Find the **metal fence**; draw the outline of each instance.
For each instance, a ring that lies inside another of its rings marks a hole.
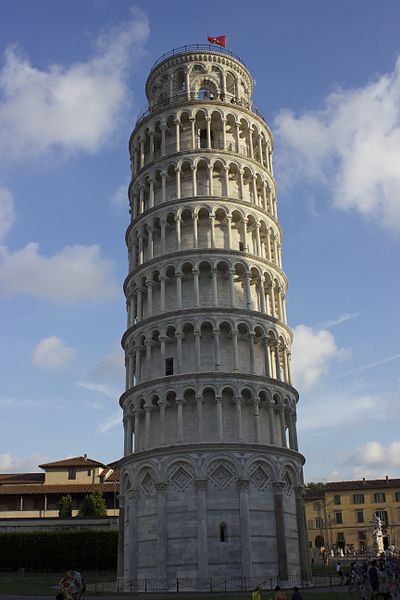
[[[243,592],[254,590],[256,586],[260,586],[264,590],[274,590],[275,586],[279,585],[283,588],[292,588],[296,586],[303,588],[317,586],[321,586],[332,587],[340,584],[340,580],[334,575],[316,575],[306,579],[296,576],[291,577],[287,580],[281,581],[278,576],[264,577],[242,577],[218,578],[214,577],[204,578],[181,578],[159,579],[148,578],[142,579],[137,579],[119,578],[116,585],[116,591],[123,592],[138,593],[171,592],[175,593],[184,592]],[[95,590],[93,586],[93,591],[111,591],[109,587],[107,588],[102,587]]]

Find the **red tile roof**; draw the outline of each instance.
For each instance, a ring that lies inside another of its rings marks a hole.
[[[45,474],[43,473],[7,473],[3,474],[0,474],[0,485],[8,483],[18,483],[22,484],[31,483],[39,483],[39,484],[44,482]]]
[[[340,481],[334,482],[327,482],[324,488],[316,490],[314,489],[306,488],[306,499],[322,498],[326,492],[358,490],[379,489],[400,489],[400,478],[389,479],[369,480]]]
[[[39,467],[43,469],[47,469],[65,467],[100,467],[104,468],[106,465],[103,463],[96,461],[85,456],[80,456],[76,457],[73,457],[62,460],[39,465]]]
[[[76,483],[66,484],[15,484],[0,484],[0,495],[42,494],[62,494],[75,493],[88,494],[95,491],[100,491],[103,493],[111,493],[118,492],[119,486],[118,482],[108,482],[101,484],[80,484]]]

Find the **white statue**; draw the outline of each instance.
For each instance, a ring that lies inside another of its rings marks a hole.
[[[372,528],[373,528],[372,532],[374,545],[376,547],[378,555],[384,551],[382,521],[376,511],[372,516]]]

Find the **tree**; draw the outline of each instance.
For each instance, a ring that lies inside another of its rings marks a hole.
[[[72,515],[72,499],[71,495],[67,495],[61,497],[58,504],[59,510],[59,517],[71,517]]]
[[[84,517],[98,517],[107,515],[106,504],[101,492],[96,491],[86,496],[79,512],[79,516]]]
[[[308,490],[309,489],[316,490],[321,490],[325,489],[325,484],[322,482],[309,482],[307,485]]]

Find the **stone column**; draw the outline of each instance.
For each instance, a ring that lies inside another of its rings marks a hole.
[[[225,189],[225,196],[228,197],[229,197],[229,168],[228,166],[224,166],[224,171]]]
[[[302,581],[309,581],[311,574],[309,554],[308,540],[304,504],[305,493],[304,486],[295,486],[296,511],[299,547],[299,551]]]
[[[175,127],[176,141],[176,152],[180,152],[180,123],[179,119],[175,119],[177,120],[174,120]]]
[[[165,312],[165,288],[166,276],[164,275],[160,275],[160,311],[161,313]]]
[[[157,496],[157,534],[158,539],[157,550],[157,575],[159,579],[167,579],[167,486],[167,482],[160,482],[156,484]]]
[[[182,372],[182,339],[183,335],[182,332],[177,332],[175,333],[176,343],[177,367],[177,372],[178,374]]]
[[[153,208],[154,206],[154,182],[153,178],[149,178],[149,209]]]
[[[250,371],[253,375],[255,372],[255,361],[254,344],[254,340],[255,334],[253,333],[249,333],[248,340],[249,338],[250,363]]]
[[[269,344],[269,340],[267,336],[263,337],[264,347],[265,369],[265,376],[267,377],[271,377],[271,370],[270,357]]]
[[[284,406],[280,405],[279,408],[279,415],[281,434],[281,443],[282,447],[287,447],[286,437],[286,433],[285,414]]]
[[[226,118],[222,118],[222,150],[226,150],[226,126],[227,120]]]
[[[165,221],[160,221],[161,235],[161,250],[162,254],[165,254],[166,252],[166,225]]]
[[[274,420],[274,404],[272,400],[268,399],[267,404],[268,419],[269,431],[269,441],[271,445],[275,445],[276,441],[275,442]]]
[[[166,201],[166,180],[167,174],[165,171],[161,171],[161,193],[162,203],[165,203]]]
[[[206,492],[207,480],[203,479],[195,479],[196,493],[197,517],[197,546],[198,568],[197,576],[200,578],[204,578],[208,577],[208,544],[207,521]]]
[[[251,541],[250,532],[249,500],[248,498],[249,480],[243,479],[238,480],[239,494],[239,507],[240,529],[240,543],[241,551],[242,573],[242,577],[252,577]]]
[[[221,366],[220,349],[220,331],[218,330],[214,330],[214,349],[215,367],[215,371],[219,371]]]
[[[175,168],[176,178],[176,198],[179,199],[181,198],[181,184],[180,177],[181,171],[179,167],[177,167]]]
[[[164,374],[166,355],[166,345],[165,345],[168,340],[168,336],[159,336],[160,344],[160,353],[161,357],[162,371],[161,375],[163,376],[165,373]]]
[[[211,247],[214,248],[215,248],[215,233],[214,224],[215,218],[214,214],[209,216],[210,222],[211,241]]]
[[[137,346],[136,351],[136,359],[135,372],[136,384],[140,384],[141,382],[141,348]]]
[[[159,408],[160,412],[160,441],[161,445],[165,445],[166,441],[165,435],[166,431],[166,413],[167,401],[165,400],[159,400],[158,403]]]
[[[232,248],[232,244],[231,227],[232,217],[231,215],[227,215],[226,220],[227,218],[227,223],[228,243],[228,249],[230,249]]]
[[[235,269],[230,269],[229,272],[229,286],[230,298],[230,302],[232,307],[235,307],[235,302],[234,283]]]
[[[151,281],[146,281],[147,293],[147,316],[149,317],[153,315],[153,281],[149,280]]]
[[[238,365],[238,354],[237,331],[232,331],[232,335],[233,353],[233,371],[236,372],[239,370]]]
[[[123,580],[124,576],[124,561],[125,529],[125,497],[119,493],[118,498],[119,515],[118,518],[118,548],[117,571],[117,576],[118,580]]]
[[[211,196],[215,195],[213,193],[213,167],[212,165],[208,165],[208,170],[209,188],[209,195]]]
[[[274,483],[275,507],[276,537],[277,538],[276,549],[278,557],[278,575],[280,580],[286,581],[288,578],[288,565],[286,545],[283,498],[284,488],[284,482],[278,481]]]
[[[161,131],[161,156],[165,156],[166,144],[166,134],[165,136],[166,129],[167,127],[165,123],[161,123],[160,127]]]
[[[144,446],[146,450],[150,447],[151,433],[151,419],[152,405],[146,405],[146,403],[144,407],[145,415],[145,437]]]
[[[260,134],[258,137],[258,145],[259,159],[260,163],[264,166],[263,154],[262,147],[262,138]]]
[[[181,442],[183,439],[183,409],[184,399],[182,398],[176,398],[177,410],[177,426],[178,442]]]
[[[220,396],[216,396],[217,419],[217,421],[218,440],[223,442],[223,431],[222,410],[222,397]]]
[[[191,168],[192,172],[192,184],[193,192],[192,194],[194,197],[197,196],[197,167],[194,165],[193,164]]]
[[[211,148],[212,147],[211,142],[211,117],[208,116],[204,119],[206,120],[207,134],[207,148]]]
[[[241,406],[242,400],[241,396],[236,396],[235,399],[236,408],[237,424],[237,434],[238,440],[242,440],[242,413]]]
[[[138,560],[138,492],[135,490],[128,490],[127,494],[128,500],[128,504],[125,510],[127,510],[127,516],[128,550],[127,562],[128,580],[137,580]]]
[[[276,378],[281,381],[282,379],[280,363],[279,352],[279,343],[275,340],[274,345],[275,362],[276,374]]]
[[[203,397],[198,395],[196,395],[197,416],[198,426],[198,437],[200,441],[203,439]]]
[[[245,288],[246,302],[246,308],[249,310],[253,309],[252,308],[251,296],[250,281],[250,274],[245,272],[244,277]]]
[[[198,246],[198,215],[194,215],[193,218],[193,247],[195,250]]]
[[[212,280],[213,300],[213,304],[216,308],[218,305],[218,293],[217,274],[217,270],[216,268],[212,268],[211,275],[212,273]]]
[[[189,120],[191,124],[191,148],[193,151],[196,147],[195,127],[195,120],[192,116],[192,118],[189,118]]]
[[[198,329],[193,332],[194,338],[194,348],[196,356],[196,368],[198,372],[200,372],[201,364],[201,359],[200,338],[200,332]]]
[[[146,362],[145,366],[146,374],[146,380],[150,380],[151,379],[152,367],[151,361],[152,347],[152,342],[151,340],[147,340],[145,341],[146,353]]]
[[[194,305],[197,309],[200,305],[199,288],[199,269],[195,267],[192,271],[193,275],[194,291]]]
[[[134,411],[134,423],[135,441],[135,445],[134,450],[137,451],[139,450],[140,446],[139,431],[140,433],[140,408],[136,407]]]
[[[182,308],[182,272],[177,272],[175,273],[176,281],[176,286],[177,302],[177,306],[178,308]]]
[[[126,418],[127,419],[126,426],[126,444],[127,442],[126,449],[126,454],[132,454],[132,416],[128,414]]]
[[[235,122],[235,136],[236,148],[236,152],[239,153],[240,151],[240,144],[239,127],[239,123],[237,122]]]
[[[259,397],[255,397],[257,398],[254,398],[254,412],[255,434],[255,440],[256,444],[261,442],[260,435],[260,418],[259,407],[260,401]]]

